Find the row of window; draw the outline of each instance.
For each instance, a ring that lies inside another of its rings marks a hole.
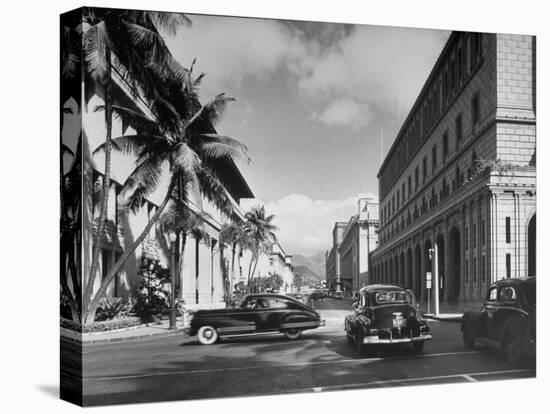
[[[477,33],[465,33],[459,37],[453,49],[449,50],[449,56],[446,64],[441,64],[431,81],[426,87],[422,100],[422,104],[417,106],[416,111],[410,118],[407,127],[398,139],[398,143],[381,175],[381,193],[384,197],[391,187],[395,179],[402,171],[424,140],[428,138],[429,134],[444,113],[464,84],[470,74],[481,61],[482,52],[481,43],[481,35]],[[472,118],[472,123],[479,121],[479,110]],[[479,107],[479,96],[473,100],[474,107]],[[469,55],[465,50],[469,49]]]
[[[412,174],[409,174],[408,178],[402,182],[401,187],[397,186],[395,194],[388,200],[383,209],[382,221],[383,225],[400,207],[406,200],[406,195],[410,200],[413,190]],[[462,114],[459,114],[455,120],[455,147],[457,151],[463,137]],[[472,99],[472,131],[479,121],[479,93],[476,93]],[[438,158],[438,148],[437,143],[432,146],[431,155],[431,172],[433,176],[440,164]],[[447,129],[442,137],[442,166],[449,154],[449,132]],[[426,155],[422,160],[422,184],[425,184],[429,177],[428,172],[428,159]],[[415,193],[420,189],[419,174],[419,165],[414,170],[414,191]],[[472,164],[474,164],[477,157],[474,150],[472,157]],[[471,170],[468,175],[471,176]],[[456,182],[459,181],[457,176]]]

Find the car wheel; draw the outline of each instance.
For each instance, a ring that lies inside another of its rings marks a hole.
[[[210,345],[216,343],[219,337],[217,330],[214,327],[206,325],[207,326],[202,326],[198,331],[197,336],[200,343],[204,345]]]
[[[299,338],[301,336],[301,332],[303,332],[299,329],[288,329],[284,331],[285,336],[289,339],[291,340],[295,340]]]
[[[519,365],[521,361],[521,355],[519,351],[519,344],[518,342],[519,338],[515,335],[513,331],[508,331],[504,336],[503,344],[503,348],[505,355],[506,359],[510,364],[515,365]]]
[[[364,344],[363,343],[363,335],[359,332],[357,332],[355,338],[356,347],[358,354],[362,356],[366,354],[366,348]]]
[[[475,344],[475,339],[476,341],[474,330],[467,322],[463,328],[463,332],[462,333],[464,346],[469,349],[473,349]]]
[[[422,352],[424,345],[424,341],[415,341],[417,342],[412,342],[412,348],[414,352],[418,354]]]

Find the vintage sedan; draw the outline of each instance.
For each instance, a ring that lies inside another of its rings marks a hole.
[[[282,333],[289,339],[298,339],[304,330],[314,329],[325,324],[318,313],[312,308],[299,301],[287,296],[278,294],[252,294],[245,297],[241,305],[232,308],[209,310],[199,310],[192,315],[189,327],[186,331],[191,335],[196,335],[201,344],[208,345],[216,343],[220,338],[259,334]]]
[[[527,278],[507,278],[496,281],[488,289],[485,300],[479,312],[466,312],[463,316],[461,327],[464,345],[469,349],[473,348],[476,342],[502,349],[508,361],[513,364],[518,364],[526,360],[530,356],[535,356],[536,350],[536,277]]]
[[[399,344],[410,344],[415,352],[421,352],[425,341],[432,338],[428,324],[421,314],[419,307],[415,300],[413,292],[397,286],[376,284],[363,287],[358,293],[352,312],[348,313],[345,318],[345,332],[349,344],[355,343],[359,354],[368,354],[375,346]]]

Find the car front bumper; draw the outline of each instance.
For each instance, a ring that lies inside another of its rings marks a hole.
[[[408,343],[428,340],[432,339],[431,333],[420,333],[420,336],[413,337],[399,338],[393,338],[390,334],[390,338],[381,338],[377,335],[364,336],[363,340],[363,344],[387,344]]]

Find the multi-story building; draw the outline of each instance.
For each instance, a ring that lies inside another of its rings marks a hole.
[[[349,222],[336,222],[333,231],[333,246],[326,254],[326,272],[327,287],[332,291],[354,292],[369,282],[369,253],[378,245],[378,204],[367,198],[359,198],[358,203],[358,212],[350,218]]]
[[[326,260],[325,264],[326,270],[326,278],[327,286],[330,291],[335,291],[339,292],[343,290],[340,269],[340,261],[339,248],[342,242],[343,234],[348,222],[336,222],[333,229],[333,243],[331,249],[326,252]]]
[[[536,197],[536,111],[535,88],[536,83],[535,38],[531,36],[482,33],[453,32],[447,42],[380,168],[378,173],[380,210],[379,248],[371,253],[371,264],[376,282],[401,284],[411,288],[422,298],[426,297],[425,276],[432,268],[429,252],[437,243],[440,296],[445,301],[479,301],[489,284],[500,278],[536,275],[535,229]]]
[[[350,286],[352,291],[356,291],[369,282],[369,253],[377,247],[378,241],[378,204],[369,199],[362,198],[358,200],[358,213],[351,217],[346,226],[342,235],[342,240],[338,250],[340,261],[340,278],[343,283]]]

